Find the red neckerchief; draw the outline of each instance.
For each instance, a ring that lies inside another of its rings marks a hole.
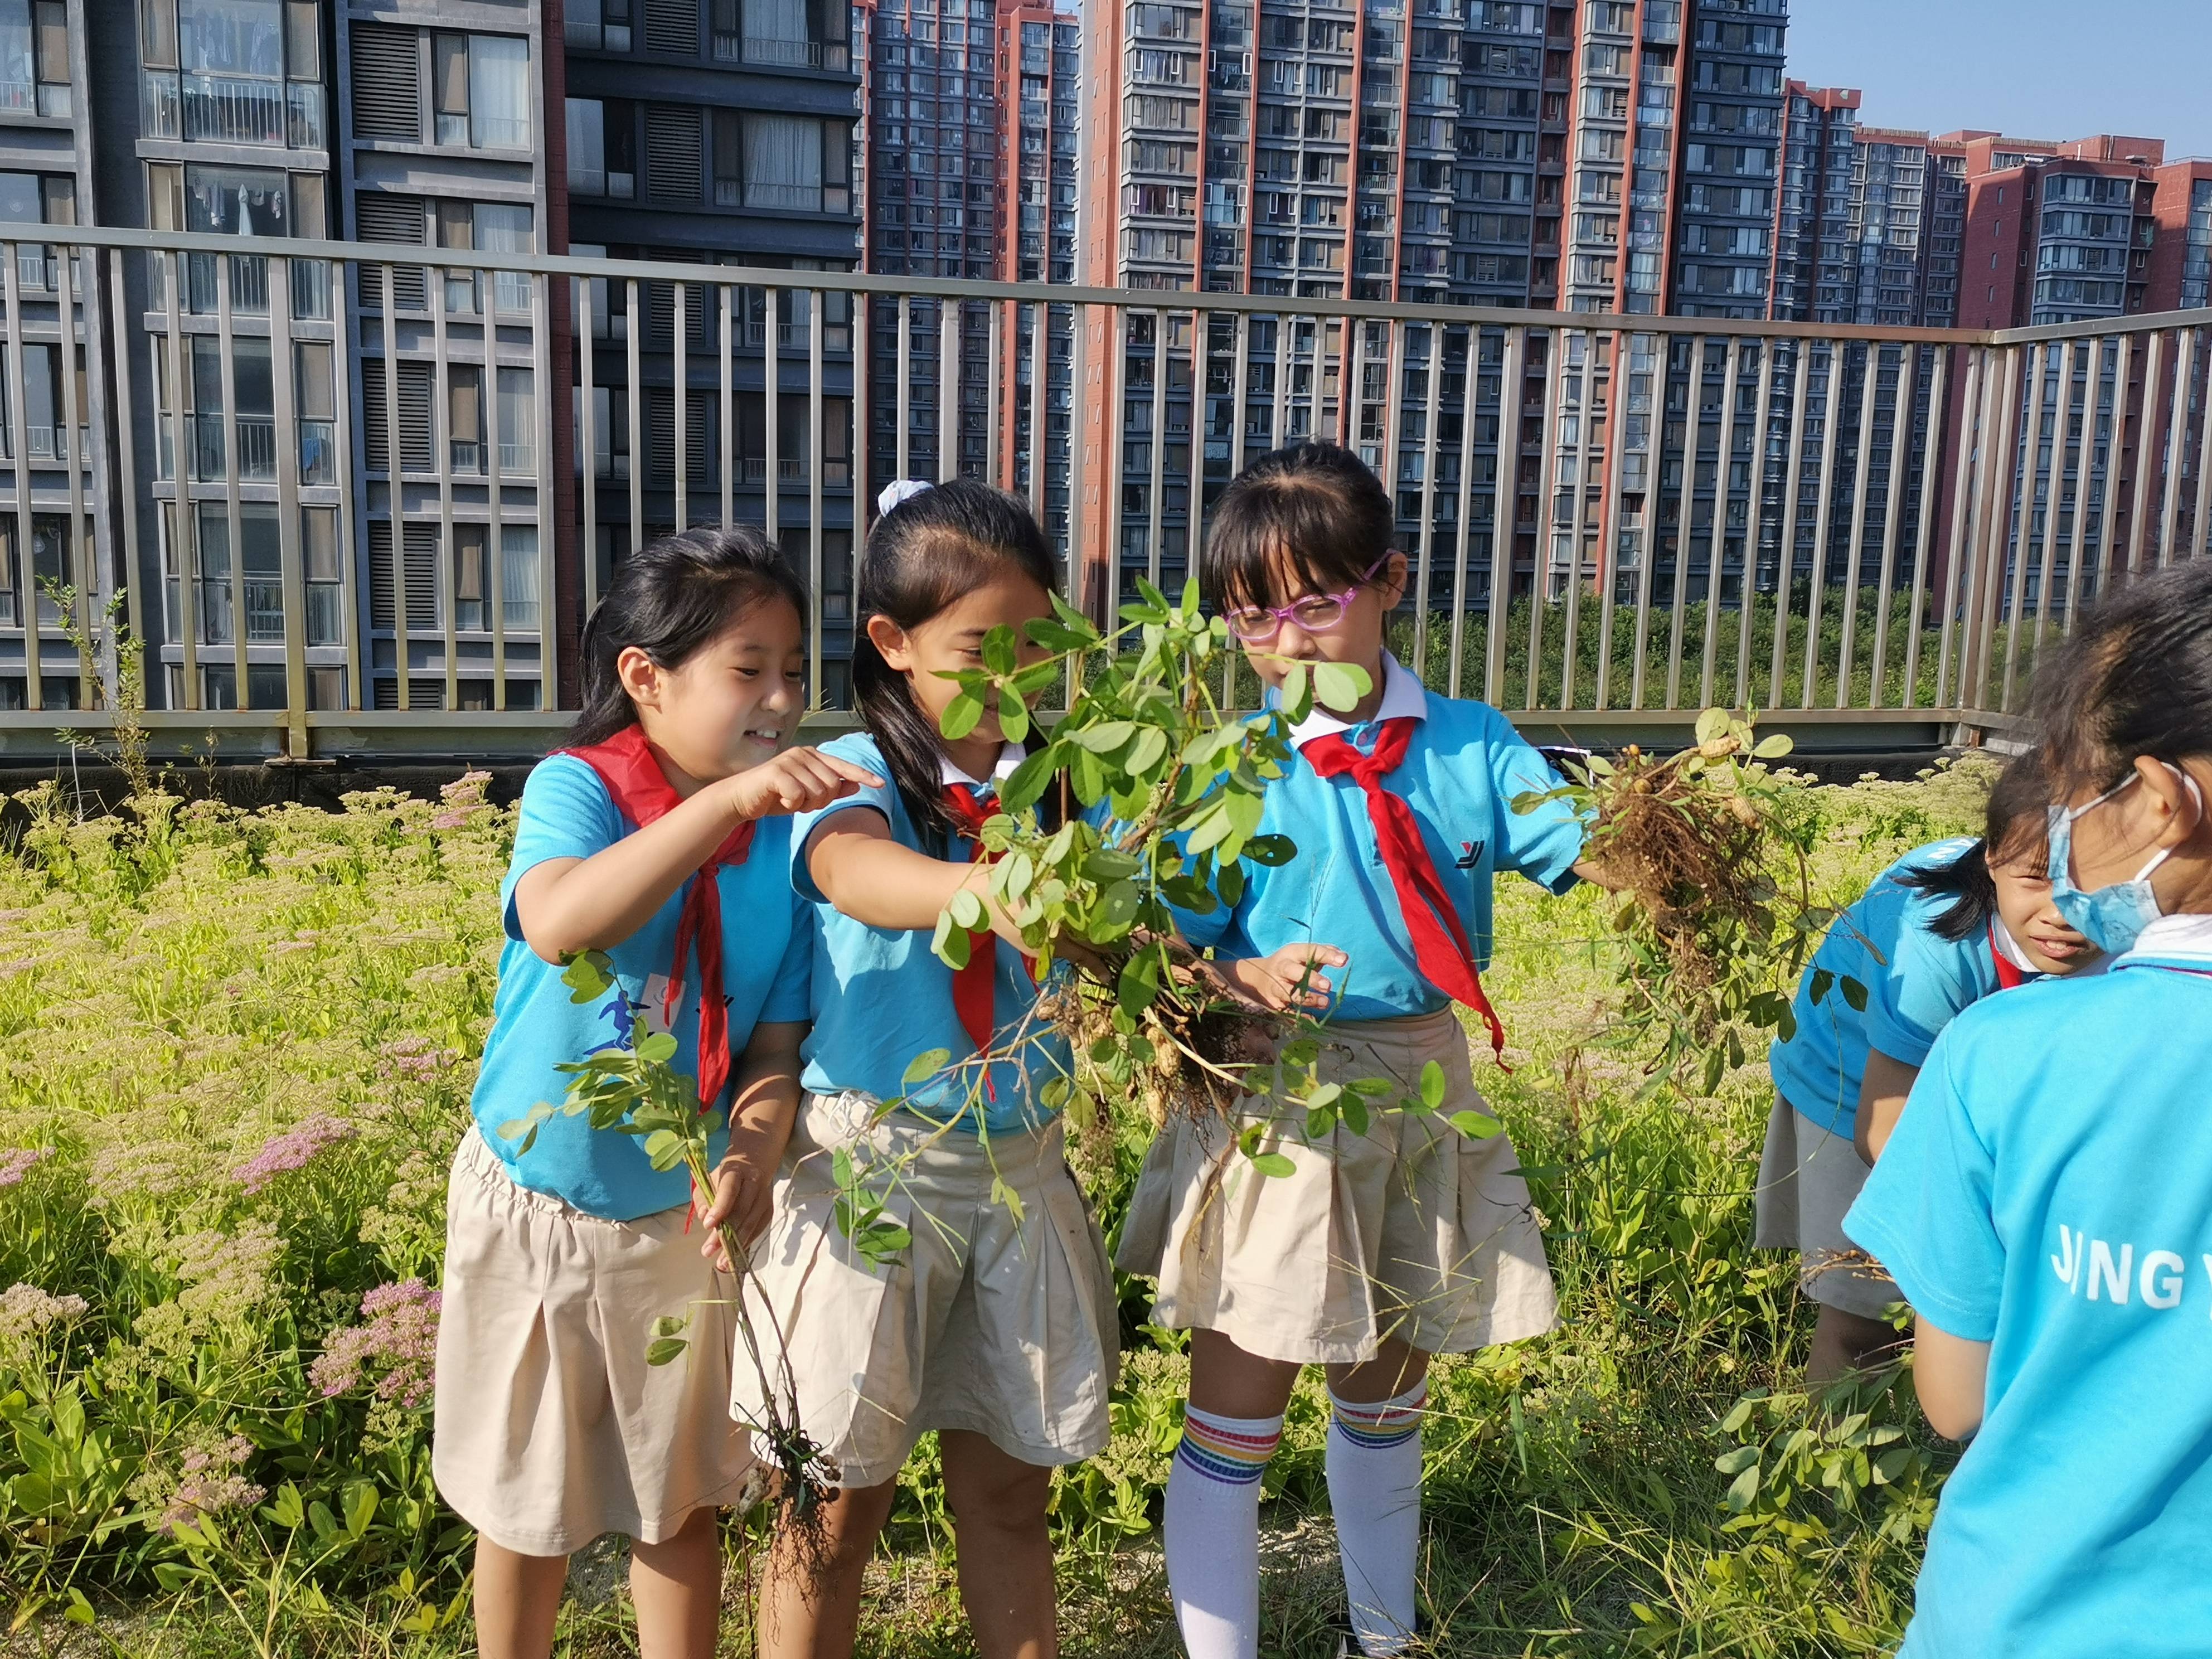
[[[1996,923],[1993,921],[1989,930],[1990,950],[2000,990],[2017,988],[2026,982],[2028,975],[2023,969],[2008,957],[1999,947],[1996,936]]]
[[[701,980],[698,1040],[701,1111],[710,1109],[719,1100],[731,1073],[727,998],[724,988],[723,947],[718,872],[745,862],[757,826],[753,820],[741,823],[698,870],[680,909],[663,1012],[664,1024],[672,1024],[683,994],[685,966],[696,950]],[[559,751],[583,760],[599,775],[620,812],[641,830],[680,805],[682,799],[662,771],[638,725],[631,725],[601,744]]]
[[[1416,816],[1408,801],[1382,787],[1382,780],[1404,761],[1417,720],[1408,715],[1382,720],[1372,754],[1363,754],[1340,733],[1309,740],[1301,750],[1317,774],[1325,779],[1347,775],[1363,789],[1375,827],[1378,850],[1392,881],[1420,972],[1437,990],[1473,1010],[1485,1021],[1501,1065],[1504,1038],[1502,1024],[1481,986],[1468,935],[1422,841]]]
[[[961,1024],[980,1054],[988,1054],[995,1024],[994,1008],[995,966],[998,940],[994,933],[986,930],[970,934],[970,954],[966,966],[954,972],[953,994],[956,1012]],[[968,838],[975,843],[970,862],[989,861],[981,841],[982,825],[1000,811],[995,791],[979,796],[958,783],[947,783],[944,788],[944,799]]]

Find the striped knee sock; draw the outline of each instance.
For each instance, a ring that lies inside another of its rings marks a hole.
[[[1426,1399],[1425,1380],[1393,1399],[1374,1403],[1346,1401],[1331,1390],[1333,1413],[1326,1446],[1326,1472],[1338,1534],[1353,1632],[1364,1654],[1391,1656],[1406,1651],[1414,1632],[1416,1565],[1419,1534],[1422,1455],[1420,1422]]]
[[[1283,1418],[1243,1419],[1219,1416],[1188,1407],[1184,1433],[1171,1468],[1165,1498],[1164,1542],[1170,1595],[1190,1659],[1255,1659],[1258,1642],[1257,1514],[1262,1474],[1281,1437]]]

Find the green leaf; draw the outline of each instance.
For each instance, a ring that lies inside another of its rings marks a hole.
[[[1129,772],[1140,775],[1151,772],[1166,756],[1169,745],[1168,733],[1158,726],[1147,726],[1139,731],[1124,762],[1125,766]]]
[[[1047,744],[1032,751],[1000,785],[1000,794],[1001,811],[1018,815],[1042,798],[1060,763],[1057,744]]]
[[[646,1352],[646,1361],[649,1366],[658,1367],[668,1364],[684,1354],[689,1346],[688,1341],[682,1338],[657,1338],[648,1343]]]
[[[981,643],[981,652],[986,667],[994,674],[1005,675],[1013,673],[1018,665],[1015,635],[1012,629],[1005,623],[990,628]]]
[[[1304,663],[1291,663],[1285,667],[1284,678],[1277,690],[1281,715],[1289,725],[1294,726],[1303,721],[1310,712],[1312,704],[1312,688],[1310,676]]]
[[[1739,1474],[1728,1489],[1724,1499],[1727,1507],[1739,1514],[1747,1510],[1757,1493],[1761,1473],[1755,1462]]]
[[[1296,1174],[1297,1166],[1288,1156],[1279,1152],[1268,1152],[1249,1155],[1249,1163],[1261,1176],[1276,1178],[1288,1177]]]
[[[1419,1097],[1425,1107],[1431,1111],[1440,1109],[1446,1097],[1448,1086],[1443,1069],[1438,1061],[1431,1060],[1425,1065],[1419,1078]]]
[[[1817,1006],[1832,988],[1836,975],[1830,970],[1817,968],[1812,974],[1808,988],[1809,1000]]]
[[[379,1498],[375,1486],[368,1480],[349,1482],[343,1491],[342,1503],[346,1530],[349,1535],[357,1540],[365,1535],[373,1522],[379,1506]]]
[[[981,896],[971,889],[963,888],[953,895],[945,912],[955,927],[971,932],[984,931],[988,926],[988,913]]]
[[[1759,759],[1771,759],[1788,755],[1794,750],[1794,741],[1788,734],[1773,733],[1760,740],[1753,750],[1753,757]]]
[[[1237,823],[1224,800],[1218,803],[1197,821],[1185,841],[1185,852],[1192,855],[1212,849],[1237,832]]]
[[[939,1048],[928,1050],[915,1057],[906,1068],[902,1079],[903,1085],[911,1085],[933,1077],[947,1065],[951,1057],[949,1048]]]
[[[1498,1119],[1483,1113],[1469,1109],[1453,1114],[1446,1120],[1461,1133],[1471,1139],[1480,1139],[1491,1138],[1502,1132],[1503,1125]]]
[[[1855,978],[1846,975],[1841,979],[1842,994],[1846,1003],[1855,1012],[1864,1012],[1869,1004],[1869,990],[1866,985]]]
[[[947,705],[939,720],[940,732],[948,740],[957,740],[968,735],[981,720],[984,709],[981,699],[972,692],[963,690]]]
[[[1364,668],[1350,663],[1323,662],[1314,665],[1313,674],[1315,695],[1324,706],[1340,712],[1349,711],[1372,690],[1372,681]]]
[[[1254,836],[1247,841],[1242,853],[1243,858],[1266,866],[1275,867],[1287,864],[1296,854],[1296,845],[1289,837],[1278,834]]]
[[[1133,956],[1121,969],[1117,986],[1117,1000],[1121,1010],[1133,1017],[1150,1006],[1158,993],[1160,966],[1158,953],[1150,948]]]
[[[678,1049],[678,1039],[671,1033],[654,1032],[637,1045],[636,1053],[639,1059],[649,1064],[664,1065],[672,1060]]]
[[[1111,755],[1130,743],[1137,730],[1135,724],[1128,720],[1115,720],[1089,726],[1067,734],[1070,740],[1080,747],[1094,754],[1103,756]]]
[[[1019,744],[1025,740],[1030,728],[1030,718],[1027,706],[1019,696],[1003,691],[998,699],[997,705],[1001,735],[1006,741]]]
[[[1733,1476],[1758,1462],[1760,1455],[1759,1447],[1746,1445],[1733,1448],[1716,1459],[1714,1467],[1718,1473]]]
[[[1695,724],[1695,738],[1700,744],[1710,741],[1726,733],[1729,720],[1728,711],[1716,708],[1708,708],[1700,714]]]
[[[1369,1132],[1370,1115],[1366,1101],[1358,1093],[1348,1093],[1339,1103],[1339,1109],[1346,1125],[1354,1134],[1364,1136]]]

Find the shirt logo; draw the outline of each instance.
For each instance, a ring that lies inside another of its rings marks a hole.
[[[1477,868],[1486,851],[1486,843],[1480,842],[1462,842],[1461,845],[1462,855],[1455,861],[1455,867],[1464,872],[1472,872]]]

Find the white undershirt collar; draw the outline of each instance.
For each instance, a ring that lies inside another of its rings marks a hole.
[[[2133,947],[2120,958],[2120,964],[2145,958],[2200,962],[2212,968],[2212,914],[2183,914],[2161,916],[2147,924]]]
[[[1426,692],[1418,677],[1400,665],[1388,650],[1382,654],[1383,696],[1370,723],[1395,718],[1426,719]],[[1341,733],[1354,729],[1354,726],[1322,707],[1316,700],[1306,718],[1291,728],[1292,744],[1300,746],[1320,737]]]
[[[2026,953],[2001,916],[1994,916],[1990,924],[1994,946],[1999,955],[2015,968],[2031,975],[2039,975],[2044,972]]]
[[[978,780],[957,767],[940,749],[940,782],[946,785],[962,785],[976,791],[987,790],[1001,782],[1017,769],[1027,756],[1024,748],[1012,742],[1005,742],[988,780]]]

